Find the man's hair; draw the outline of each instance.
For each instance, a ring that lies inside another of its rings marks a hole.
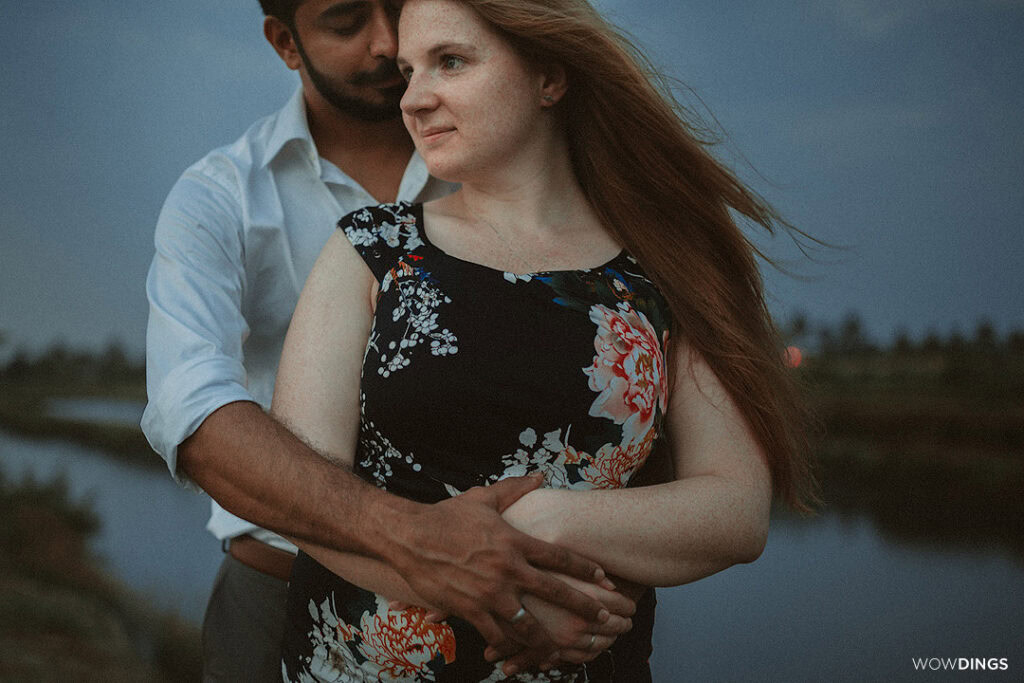
[[[293,23],[295,11],[304,0],[259,0],[260,5],[264,14],[268,16],[273,16],[290,25]]]

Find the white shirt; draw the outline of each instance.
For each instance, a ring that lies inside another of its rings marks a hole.
[[[177,448],[215,409],[237,400],[253,401],[268,410],[283,342],[298,296],[319,252],[343,215],[377,201],[353,179],[318,154],[308,128],[301,87],[279,112],[258,121],[232,145],[216,149],[185,171],[170,192],[158,220],[155,235],[156,252],[146,281],[150,309],[147,333],[147,404],[141,426],[152,447],[165,459],[174,478],[184,485],[196,488],[177,468]],[[421,201],[448,193],[454,186],[430,178],[422,159],[414,153],[401,180],[398,199]],[[219,540],[249,533],[277,547],[295,550],[286,540],[235,516],[212,501],[212,514],[207,527]]]

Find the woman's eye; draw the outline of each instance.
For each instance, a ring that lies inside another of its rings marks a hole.
[[[449,71],[457,70],[465,64],[465,60],[460,57],[453,55],[444,55],[441,59],[441,65],[444,70]]]
[[[400,68],[399,71],[403,79],[407,82],[411,79],[412,72],[411,68],[405,67],[407,68]]]

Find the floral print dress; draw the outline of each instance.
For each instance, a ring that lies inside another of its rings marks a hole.
[[[634,259],[624,252],[605,264],[588,270],[509,274],[451,256],[431,244],[423,231],[422,205],[403,203],[364,208],[338,222],[380,283],[377,305],[362,365],[360,431],[354,471],[364,479],[395,494],[429,504],[506,477],[543,472],[546,486],[579,490],[626,487],[661,436],[667,398],[666,356],[669,322],[668,305]],[[391,610],[386,599],[334,575],[300,552],[290,581],[282,673],[288,681],[507,681],[499,666],[483,660],[484,640],[468,623],[454,617],[437,624],[425,622],[423,609]],[[654,608],[653,589],[639,603],[633,629],[597,660],[585,666],[565,665],[555,672],[518,674],[511,681],[649,680],[648,660]]]

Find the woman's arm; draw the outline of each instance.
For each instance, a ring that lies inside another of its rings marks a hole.
[[[275,384],[271,413],[291,431],[333,463],[351,471],[358,436],[359,386],[362,355],[371,329],[376,281],[343,235],[336,231],[329,240],[309,277],[287,335]],[[421,600],[395,571],[379,560],[352,553],[340,552],[296,538],[288,538],[330,570],[365,589],[380,593],[392,599]]]
[[[513,478],[431,505],[405,501],[366,484],[368,506],[344,505],[354,528],[379,527],[379,536],[364,544],[379,564],[358,558],[364,547],[343,548],[343,553],[324,549],[322,541],[293,540],[335,572],[387,597],[402,598],[410,587],[419,597],[415,603],[438,606],[471,622],[491,644],[507,643],[511,638],[535,644],[537,649],[554,649],[544,632],[534,620],[524,620],[511,627],[507,620],[518,611],[522,594],[538,595],[599,624],[607,620],[602,603],[551,576],[550,570],[598,582],[604,575],[598,566],[585,558],[533,538],[512,528],[499,515],[513,502],[539,483],[531,478]],[[376,280],[342,232],[336,231],[329,239],[308,278],[286,338],[277,377],[272,408],[274,415],[313,449],[342,468],[352,469],[358,435],[360,371],[372,320]]]
[[[671,359],[674,381],[665,420],[676,477],[672,482],[636,489],[580,491],[542,489],[530,493],[508,509],[504,517],[520,530],[590,557],[611,573],[645,585],[670,586],[697,580],[733,565],[755,560],[763,549],[767,535],[771,497],[770,475],[761,449],[737,407],[706,362],[686,345],[676,341]]]

